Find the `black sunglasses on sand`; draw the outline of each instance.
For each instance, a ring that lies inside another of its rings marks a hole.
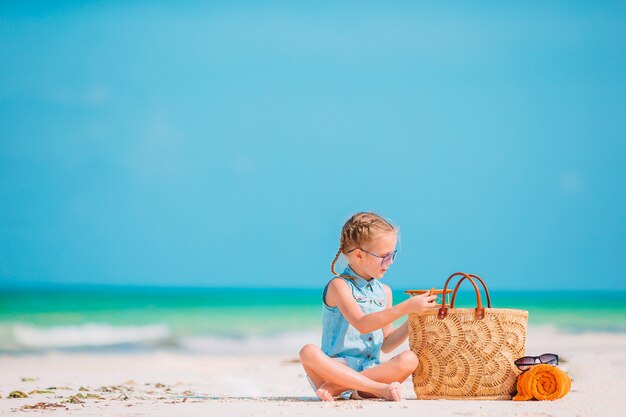
[[[525,356],[514,361],[515,365],[521,370],[524,371],[529,369],[533,366],[539,364],[543,364],[558,365],[558,355],[549,353],[538,356]]]

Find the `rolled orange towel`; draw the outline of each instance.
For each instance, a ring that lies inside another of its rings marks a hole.
[[[517,395],[512,399],[515,401],[522,401],[534,399],[541,400],[554,400],[564,397],[569,391],[571,387],[571,381],[568,375],[563,371],[557,367],[546,364],[540,364],[530,367],[532,368],[519,375],[517,382]]]

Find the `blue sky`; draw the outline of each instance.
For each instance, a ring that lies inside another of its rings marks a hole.
[[[390,218],[402,228],[400,254],[385,280],[395,289],[433,287],[457,269],[483,275],[494,288],[626,289],[620,271],[626,270],[626,7],[618,2],[486,3],[382,4],[357,2],[294,4],[289,2],[159,3],[65,2],[1,3],[0,12],[0,285],[75,283],[321,287],[330,278],[329,265],[337,249],[341,224],[355,211],[374,210]]]

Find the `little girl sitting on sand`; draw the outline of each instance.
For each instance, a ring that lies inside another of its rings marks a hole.
[[[380,364],[380,351],[391,352],[408,338],[408,326],[406,322],[394,330],[392,322],[411,312],[418,312],[436,308],[435,297],[425,294],[413,297],[396,305],[392,305],[392,292],[390,287],[379,282],[396,257],[397,228],[379,215],[369,212],[354,214],[343,226],[340,239],[340,247],[331,265],[331,271],[336,276],[325,287],[322,295],[323,307],[322,349],[311,343],[301,349],[300,356],[303,367],[319,398],[324,401],[333,401],[335,397],[340,395],[344,398],[376,397],[396,401],[401,401],[401,384],[417,368],[418,358],[412,351],[405,351]],[[341,253],[348,259],[348,265],[339,276],[335,270],[335,265]]]

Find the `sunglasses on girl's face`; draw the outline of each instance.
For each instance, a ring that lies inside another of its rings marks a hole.
[[[558,365],[558,355],[554,354],[543,354],[539,356],[527,356],[517,359],[514,363],[519,369],[523,371],[527,370],[531,367],[538,364],[545,364]]]

